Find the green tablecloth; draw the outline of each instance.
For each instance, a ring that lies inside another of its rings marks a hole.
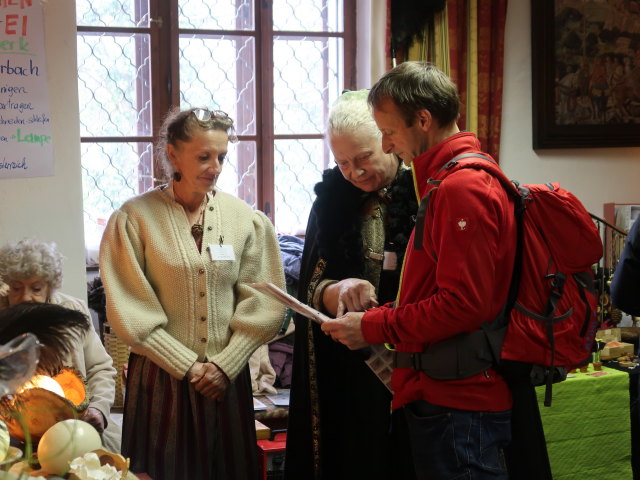
[[[544,407],[543,402],[545,387],[537,387],[537,393],[544,427],[554,480],[632,480],[629,390],[629,378],[627,373],[605,368],[606,375],[591,376],[595,373],[590,365],[588,373],[575,373],[573,377],[553,386],[553,398],[551,407]]]

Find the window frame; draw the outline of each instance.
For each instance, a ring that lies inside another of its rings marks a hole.
[[[257,183],[256,207],[264,212],[275,225],[274,145],[277,140],[325,139],[325,132],[314,134],[275,134],[274,123],[274,96],[273,53],[274,37],[316,37],[341,38],[343,42],[343,66],[345,89],[354,89],[356,84],[356,1],[343,0],[343,32],[291,31],[273,31],[273,0],[253,0],[254,14],[254,30],[219,30],[179,28],[179,0],[149,0],[149,13],[150,21],[148,27],[112,27],[76,26],[78,34],[86,33],[127,34],[140,33],[149,35],[150,48],[151,120],[152,136],[81,136],[81,143],[97,143],[150,142],[154,144],[164,116],[171,106],[180,104],[179,64],[180,60],[179,41],[181,34],[212,35],[240,35],[254,38],[256,49],[255,93],[256,103],[256,130],[254,135],[238,135],[239,140],[255,141],[256,146]],[[163,183],[157,174],[158,170],[157,160],[154,155],[153,166],[154,186]],[[136,1],[136,14],[139,18],[147,13],[140,9],[140,2]]]

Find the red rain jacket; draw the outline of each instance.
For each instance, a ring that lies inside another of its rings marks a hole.
[[[413,233],[407,250],[396,308],[382,307],[369,310],[362,319],[362,331],[369,344],[392,343],[401,352],[420,352],[430,345],[465,332],[477,331],[483,322],[493,320],[505,303],[513,267],[516,243],[516,226],[513,202],[496,178],[484,171],[467,168],[450,174],[431,196],[424,225],[423,250],[413,250]],[[429,378],[419,370],[397,368],[393,373],[392,386],[394,393],[393,408],[397,409],[407,403],[421,399],[437,405],[472,411],[503,411],[511,408],[511,394],[505,380],[492,369],[465,379],[444,381]],[[427,183],[447,161],[460,154],[480,151],[480,144],[473,133],[462,132],[447,138],[413,160],[413,166],[419,198],[424,197],[434,186]]]

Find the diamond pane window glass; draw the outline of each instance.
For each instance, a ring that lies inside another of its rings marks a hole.
[[[81,136],[151,136],[150,67],[149,35],[144,34],[97,34],[82,32],[77,35],[78,61],[78,80]]]
[[[255,142],[247,141],[241,141],[235,144],[229,143],[228,154],[223,166],[222,172],[217,183],[217,188],[240,198],[247,202],[252,208],[257,208],[257,203],[256,146]]]
[[[342,0],[273,0],[274,20],[273,27],[274,31],[299,31],[322,32],[335,32],[343,30],[343,19],[342,15],[343,7]]]
[[[252,208],[264,210],[283,234],[303,231],[314,196],[313,187],[331,158],[324,136],[329,107],[344,88],[354,88],[344,80],[354,78],[354,36],[355,20],[355,1],[346,0],[76,0],[79,95],[87,245],[96,244],[108,216],[125,200],[167,180],[154,161],[152,143],[167,112],[175,105],[223,110],[233,117],[239,142],[230,145],[217,188],[246,201]]]
[[[153,186],[153,179],[151,170],[153,150],[152,144],[147,142],[125,143],[108,143],[82,143],[81,148],[85,238],[85,244],[94,246],[98,245],[106,222],[113,211],[121,206],[123,202],[129,198],[147,190]]]
[[[202,106],[227,112],[234,119],[237,135],[252,135],[256,134],[255,111],[255,39],[251,37],[227,36],[184,36],[180,36],[180,85],[181,107]]]
[[[328,106],[339,94],[344,83],[342,68],[342,39],[332,38],[307,37],[296,39],[288,37],[274,36],[274,128],[276,134],[306,133],[307,134],[324,133]]]
[[[254,8],[253,0],[179,0],[179,27],[189,29],[228,30],[250,30],[254,28]]]
[[[149,24],[149,0],[76,0],[76,9],[77,25],[84,26],[109,27],[147,27]]]
[[[328,166],[328,148],[324,139],[312,140],[301,139],[299,140],[276,140],[274,146],[275,150],[274,167],[275,172],[274,179],[276,212],[275,210],[276,230],[280,232],[295,233],[305,230],[311,206],[315,197],[313,188],[316,183],[321,180],[322,171]]]

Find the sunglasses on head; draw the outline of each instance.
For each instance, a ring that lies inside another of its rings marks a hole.
[[[228,119],[230,118],[226,112],[219,110],[214,110],[212,111],[208,109],[204,108],[194,108],[191,112],[195,117],[198,121],[205,122],[209,121],[213,118],[224,119]]]

